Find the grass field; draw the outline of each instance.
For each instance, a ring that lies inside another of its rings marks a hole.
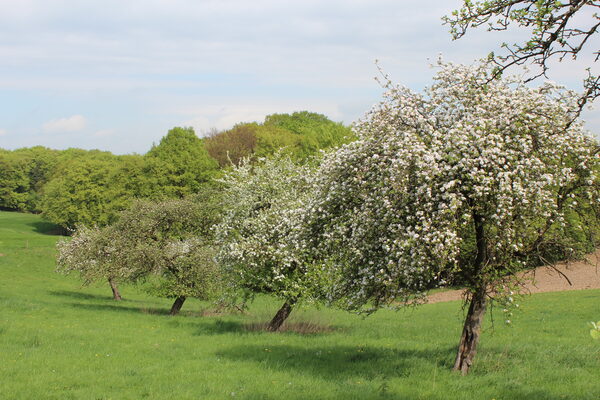
[[[66,277],[54,273],[54,244],[59,237],[47,234],[53,228],[34,215],[0,212],[0,399],[386,399],[600,399],[600,342],[591,339],[587,322],[600,319],[600,290],[539,294],[524,299],[511,327],[498,321],[491,330],[489,314],[476,363],[469,376],[463,377],[450,371],[462,324],[462,309],[458,302],[434,304],[399,312],[381,311],[367,318],[334,310],[306,308],[292,314],[294,321],[316,323],[333,328],[330,332],[312,334],[256,332],[245,329],[246,325],[267,320],[279,305],[276,300],[260,298],[246,315],[202,316],[201,311],[211,305],[192,301],[184,305],[182,316],[168,317],[169,300],[151,298],[135,287],[122,287],[124,301],[117,303],[111,299],[108,285],[82,288],[76,277]]]

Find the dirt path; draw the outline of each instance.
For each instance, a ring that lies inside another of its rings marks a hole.
[[[548,292],[571,290],[596,289],[600,288],[600,249],[595,253],[588,255],[585,261],[572,262],[567,264],[563,263],[556,264],[554,268],[546,266],[521,274],[521,277],[529,281],[525,287],[525,292],[535,293]],[[459,300],[462,298],[463,290],[451,290],[435,293],[429,296],[429,303]],[[569,281],[562,276],[561,273],[567,277]]]

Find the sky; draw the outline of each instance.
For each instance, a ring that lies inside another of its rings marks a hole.
[[[144,153],[174,126],[192,126],[200,137],[215,129],[222,130],[241,122],[263,121],[265,115],[306,110],[323,114],[335,121],[349,124],[362,116],[381,99],[382,89],[374,79],[378,74],[375,59],[393,81],[419,91],[429,84],[435,71],[430,65],[441,55],[444,60],[469,64],[498,48],[499,43],[521,41],[520,30],[490,34],[481,28],[454,42],[441,18],[460,6],[461,0],[421,0],[417,3],[407,0],[161,0],[0,0],[0,148],[11,149],[41,145],[57,149],[72,147],[107,150],[117,154]],[[591,59],[581,58],[578,69],[571,64],[554,65],[549,78],[579,91],[582,66]],[[588,130],[600,133],[600,112],[594,110],[584,113]]]

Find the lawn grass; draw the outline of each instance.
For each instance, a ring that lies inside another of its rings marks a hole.
[[[387,399],[600,399],[600,343],[591,339],[587,322],[600,319],[600,290],[537,294],[524,299],[512,325],[508,327],[499,320],[491,330],[489,314],[476,362],[469,376],[463,377],[450,371],[462,324],[463,313],[459,302],[439,303],[399,312],[381,311],[367,318],[331,309],[304,308],[291,314],[294,321],[315,323],[331,328],[330,332],[303,334],[290,332],[273,334],[245,329],[246,325],[268,320],[280,305],[276,300],[261,296],[244,315],[201,316],[210,304],[193,301],[185,304],[181,316],[168,317],[169,300],[149,297],[136,287],[123,287],[124,302],[113,302],[108,285],[82,287],[76,277],[66,277],[54,273],[54,244],[59,237],[44,233],[53,229],[36,215],[0,212],[0,399]]]

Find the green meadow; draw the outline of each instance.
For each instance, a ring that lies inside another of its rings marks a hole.
[[[280,305],[277,300],[261,296],[245,314],[212,314],[213,305],[192,300],[185,304],[180,316],[167,316],[171,301],[148,296],[137,286],[122,286],[123,302],[113,302],[108,285],[82,287],[76,276],[64,276],[54,273],[54,246],[59,237],[52,234],[54,227],[34,215],[0,211],[0,399],[360,399],[600,399],[600,342],[590,338],[588,322],[600,320],[600,290],[592,290],[541,294],[525,297],[510,326],[504,324],[501,309],[489,313],[475,364],[466,378],[450,371],[464,316],[460,302],[439,303],[397,312],[384,310],[367,317],[325,308],[307,307],[294,311],[287,331],[273,334],[253,328],[269,319]]]

